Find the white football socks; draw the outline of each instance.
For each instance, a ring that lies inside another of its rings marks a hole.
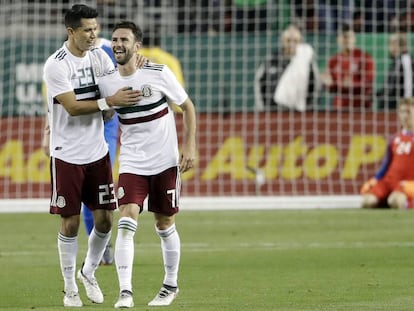
[[[107,244],[111,237],[111,230],[107,233],[103,233],[99,232],[94,228],[89,236],[88,243],[88,249],[87,253],[82,270],[83,275],[89,278],[90,277],[94,276],[95,271],[100,263]]]
[[[76,284],[75,276],[76,268],[76,259],[78,250],[78,246],[77,237],[67,237],[59,233],[57,241],[58,246],[58,250],[60,261],[60,265],[62,274],[64,281],[64,291],[67,292],[73,291],[78,292],[78,288]]]
[[[178,272],[179,268],[180,258],[180,239],[177,231],[176,230],[175,224],[164,230],[160,230],[156,227],[156,231],[159,236],[161,240],[161,246],[164,265],[165,274],[163,283],[172,287],[177,287]]]
[[[127,290],[132,292],[132,272],[134,257],[134,236],[137,229],[138,225],[137,221],[129,217],[120,217],[118,224],[118,229],[115,247],[115,253],[114,255],[120,290],[120,291]]]

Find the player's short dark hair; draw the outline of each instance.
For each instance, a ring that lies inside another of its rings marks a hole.
[[[95,9],[90,7],[83,4],[75,4],[65,14],[65,19],[64,17],[66,27],[76,29],[81,26],[81,19],[89,19],[96,18],[98,15],[98,11]]]
[[[122,21],[115,24],[115,25],[112,32],[113,32],[118,29],[130,29],[134,35],[136,42],[142,42],[143,34],[141,28],[134,23],[135,22],[127,21]]]

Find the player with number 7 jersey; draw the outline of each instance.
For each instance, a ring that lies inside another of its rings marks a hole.
[[[175,222],[175,215],[179,212],[180,180],[180,173],[192,168],[194,163],[196,121],[195,108],[190,98],[170,69],[166,65],[150,63],[138,70],[134,65],[136,56],[142,41],[142,30],[132,22],[125,21],[115,25],[112,35],[112,47],[118,70],[100,79],[99,86],[104,96],[119,87],[128,87],[142,91],[142,98],[132,107],[115,107],[119,118],[121,134],[120,139],[121,145],[119,163],[118,199],[120,214],[115,249],[115,261],[120,289],[119,298],[114,308],[129,308],[134,307],[132,283],[132,273],[134,254],[134,235],[138,228],[138,218],[143,208],[144,199],[148,197],[148,210],[154,213],[156,234],[160,237],[165,273],[161,288],[153,300],[149,302],[149,306],[163,306],[171,304],[178,293],[178,274],[180,259],[180,240]],[[179,105],[183,111],[184,132],[184,142],[179,155],[177,132],[174,113],[170,107],[169,101]]]

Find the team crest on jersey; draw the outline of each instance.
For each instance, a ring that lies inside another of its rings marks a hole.
[[[122,199],[125,195],[125,191],[123,187],[119,187],[118,189],[117,196],[118,199]]]
[[[103,74],[99,65],[99,63],[98,65],[95,61],[93,68],[94,74],[95,72],[96,77],[99,77],[103,75]]]
[[[148,97],[152,96],[152,90],[151,86],[146,84],[142,86],[141,91],[143,95],[143,97]]]
[[[58,196],[56,202],[57,207],[62,208],[64,208],[66,205],[66,201],[64,197],[62,196]]]

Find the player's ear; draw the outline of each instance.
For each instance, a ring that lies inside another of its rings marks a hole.
[[[67,27],[67,32],[68,36],[71,35],[73,35],[74,31],[74,29],[70,27]]]

